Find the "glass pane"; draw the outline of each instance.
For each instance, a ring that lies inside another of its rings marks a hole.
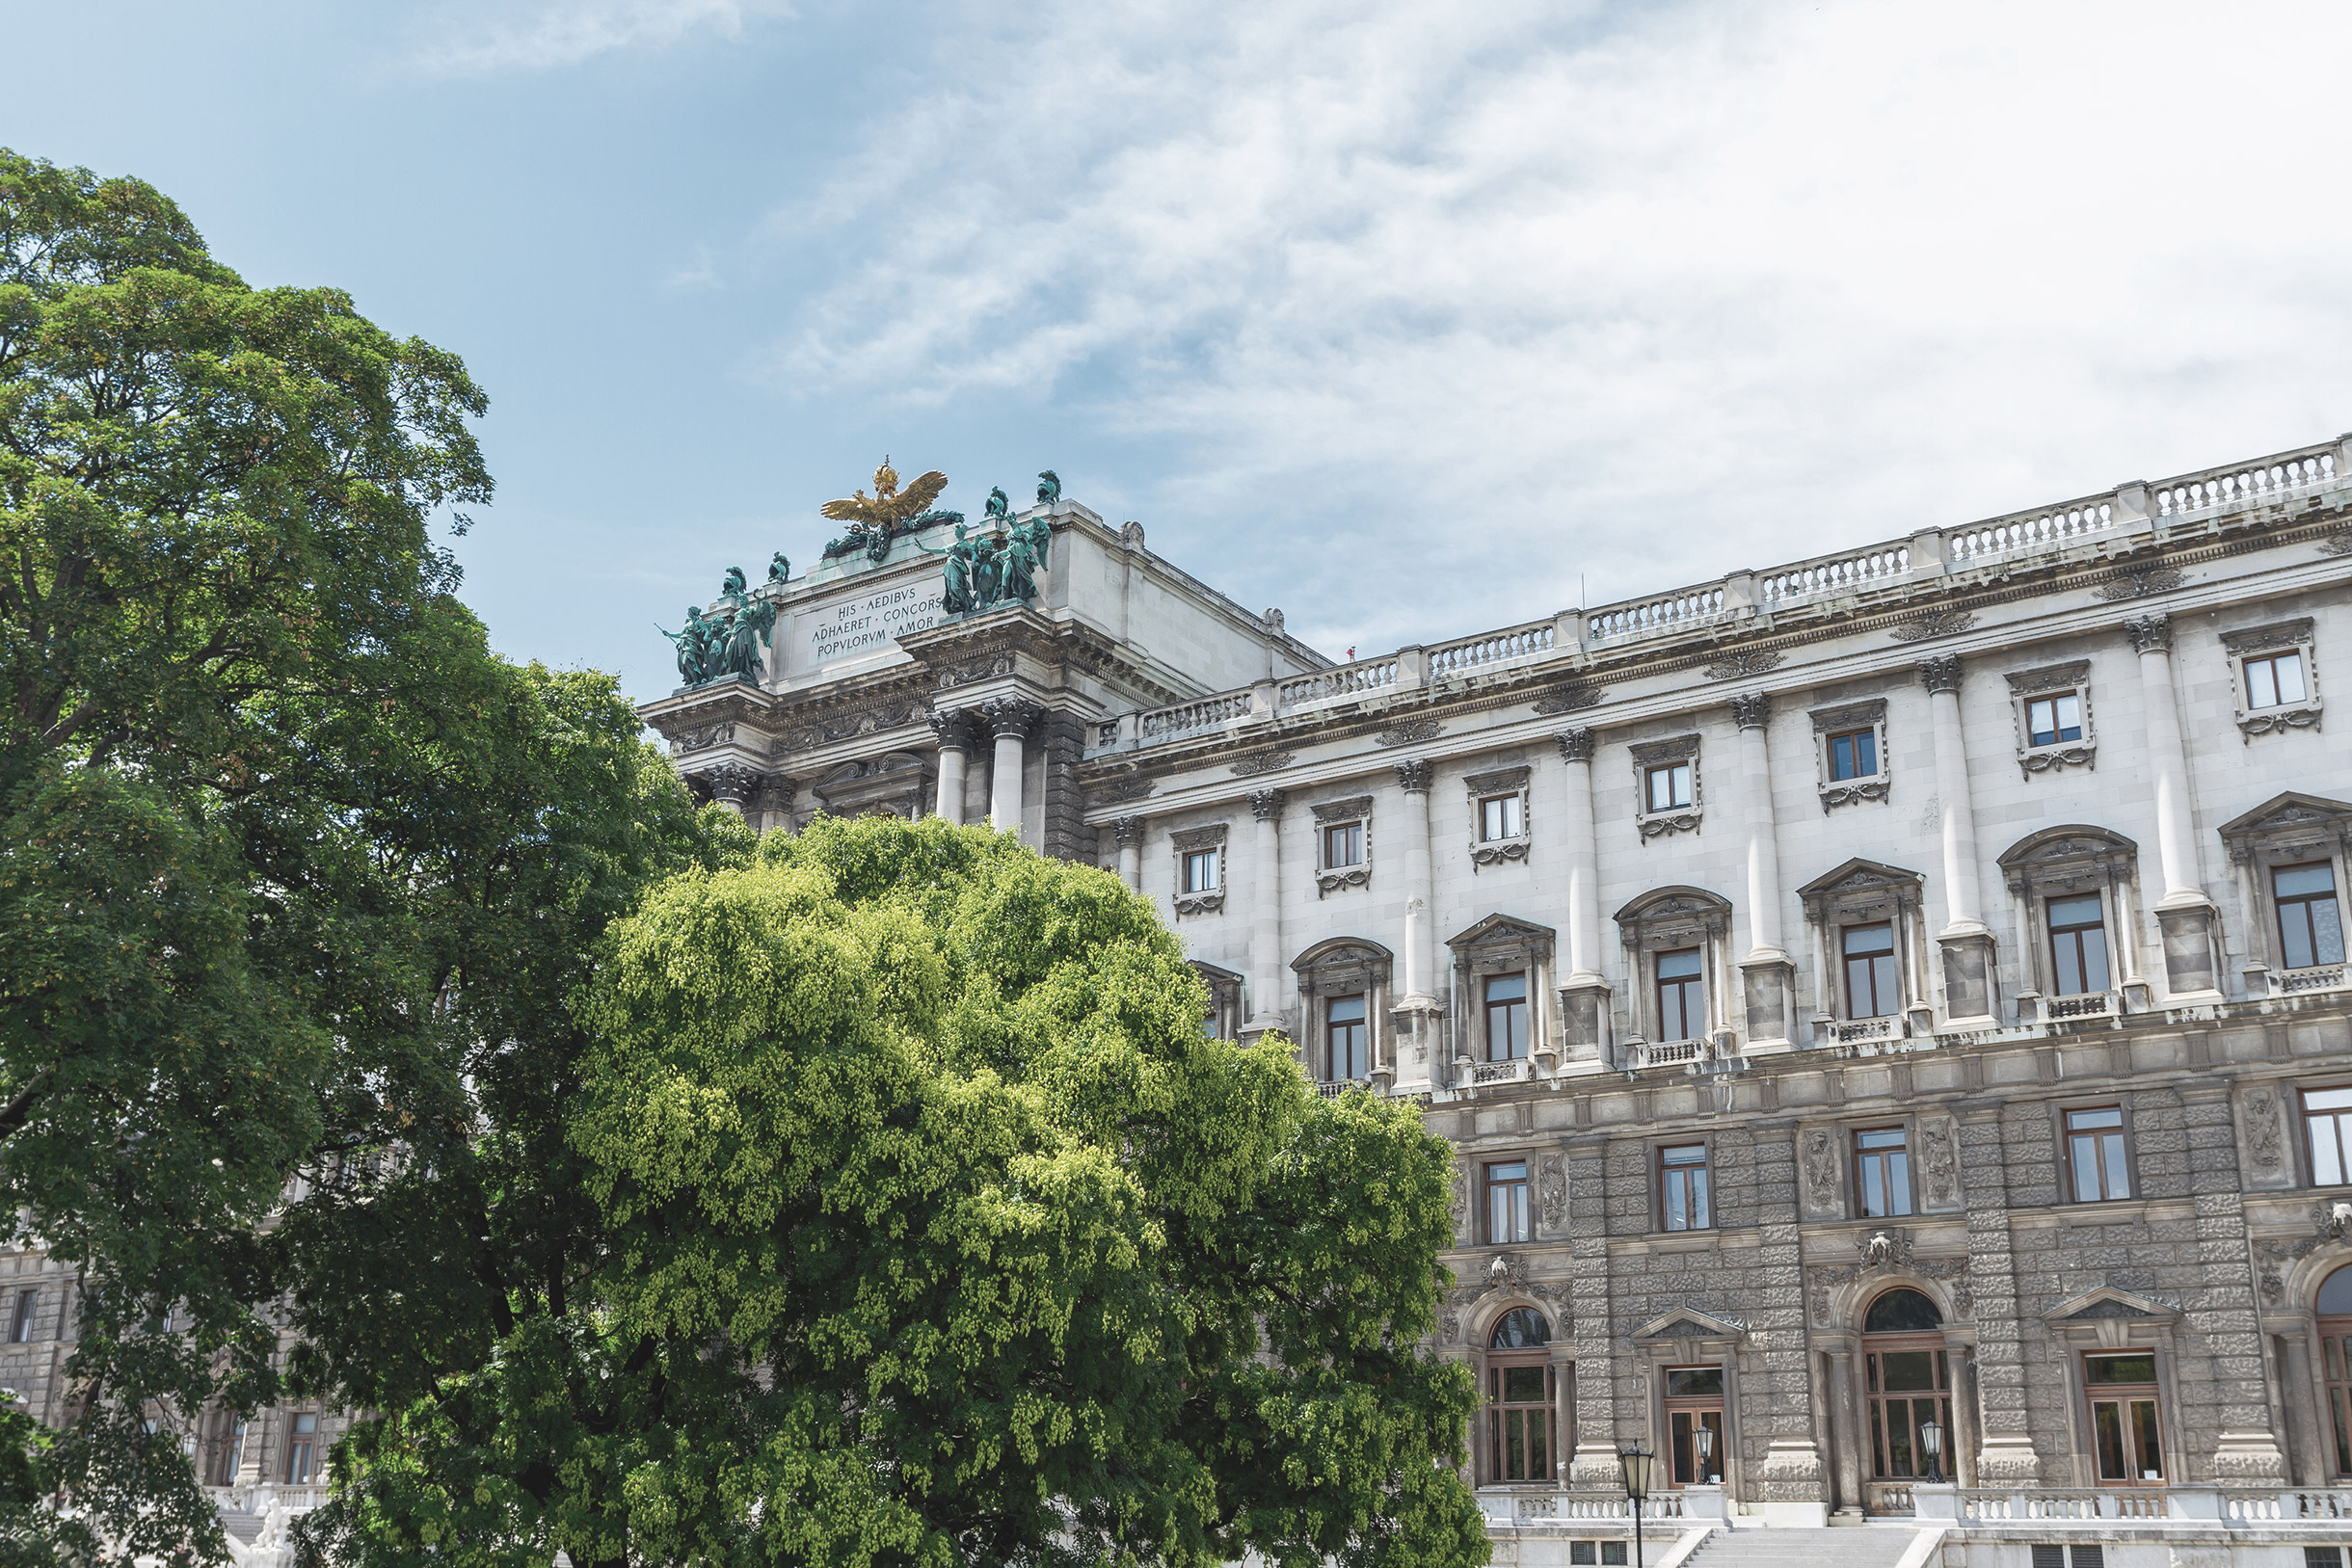
[[[1524,1421],[1515,1418],[1515,1414],[1506,1415],[1506,1442],[1505,1477],[1510,1479],[1524,1479],[1528,1476]]]
[[[1690,1229],[1686,1185],[1681,1172],[1670,1170],[1665,1174],[1664,1188],[1664,1218],[1666,1229],[1673,1232]]]
[[[2125,1480],[2129,1478],[2124,1448],[2123,1417],[2120,1405],[2112,1400],[2093,1401],[2095,1447],[2098,1475],[2101,1480]]]
[[[2282,654],[2271,662],[2275,667],[2275,683],[2278,701],[2287,703],[2302,701],[2307,695],[2300,653]]]
[[[2310,902],[2291,901],[2280,904],[2278,914],[2285,967],[2289,969],[2308,968],[2315,962],[2313,933]]]
[[[1510,1239],[1524,1241],[1531,1238],[1529,1188],[1526,1183],[1520,1183],[1510,1188],[1512,1207]]]
[[[1667,1392],[1669,1398],[1720,1396],[1724,1392],[1724,1372],[1721,1367],[1670,1369],[1667,1373]]]
[[[2345,953],[2339,908],[2336,900],[2331,897],[2312,900],[2306,906],[2310,913],[2312,931],[2313,961],[2322,964],[2342,963]]]
[[[2317,1296],[2316,1309],[2320,1314],[2352,1316],[2352,1265],[2333,1272],[2322,1285]]]
[[[2105,1196],[2110,1199],[2123,1199],[2132,1196],[2127,1171],[2125,1141],[2119,1133],[2106,1133],[2100,1139],[2103,1149],[2106,1188]]]
[[[1866,1216],[1881,1217],[1886,1213],[1884,1173],[1878,1158],[1866,1157],[1859,1162],[1862,1211]]]
[[[1851,734],[1831,737],[1830,747],[1831,780],[1840,781],[1857,777],[1855,739]]]
[[[2271,659],[2248,660],[2245,666],[2248,690],[2248,706],[2255,708],[2278,705],[2277,677]]]
[[[1874,1475],[1883,1477],[1890,1475],[1888,1452],[1884,1441],[1883,1401],[1873,1399],[1868,1404]]]
[[[1912,1443],[1911,1400],[1886,1400],[1884,1404],[1889,1475],[1895,1477],[1910,1477],[1915,1474],[1912,1462]]]
[[[1550,1422],[1549,1411],[1534,1410],[1526,1414],[1531,1479],[1549,1479],[1552,1475],[1548,1439]]]
[[[2153,1399],[2138,1399],[2129,1403],[2134,1432],[2139,1478],[2145,1481],[2162,1480],[2162,1465],[2160,1444],[2157,1431],[2156,1403]]]
[[[1872,1303],[1866,1316],[1864,1328],[1867,1333],[1923,1332],[1941,1327],[1940,1313],[1932,1300],[1922,1292],[1907,1288],[1898,1288],[1880,1294]]]
[[[1914,1351],[1884,1352],[1879,1355],[1883,1372],[1883,1386],[1886,1391],[1899,1392],[1933,1390],[1938,1386],[1935,1377],[1935,1352],[1923,1349]]]
[[[1585,1564],[1597,1568],[1596,1543],[1589,1539],[1569,1543],[1569,1561],[1573,1568],[1583,1568]]]
[[[2080,945],[2083,975],[2083,991],[2098,992],[2110,989],[2109,973],[2103,930],[2095,928],[2075,933]]]
[[[1696,977],[1700,973],[1700,954],[1698,949],[1694,948],[1659,953],[1657,960],[1657,974],[1663,980]]]
[[[2279,868],[2274,872],[2274,889],[2281,897],[2334,892],[2332,866],[2324,863]]]
[[[1864,1131],[1857,1134],[1858,1146],[1866,1149],[1899,1149],[1904,1147],[1906,1142],[1906,1129],[1897,1128]]]
[[[1708,1228],[1711,1224],[1709,1198],[1708,1172],[1704,1166],[1691,1169],[1688,1173],[1692,1187],[1692,1223],[1694,1228]]]
[[[2341,1109],[2352,1108],[2352,1088],[2331,1088],[2305,1092],[2304,1098],[2307,1107],[2313,1109]]]
[[[2074,1199],[2079,1202],[2099,1201],[2099,1162],[2098,1153],[2098,1140],[2095,1136],[2078,1134],[2070,1139],[2070,1162],[2072,1174]]]
[[[2052,928],[2100,924],[2101,920],[2100,898],[2096,894],[2050,899],[2048,905],[2048,919]]]
[[[1843,932],[1844,951],[1849,956],[1891,952],[1893,947],[1892,923],[1882,922],[1874,924],[1845,927]]]
[[[1621,1568],[1628,1563],[1628,1543],[1620,1540],[1601,1542],[1601,1568]]]
[[[2078,694],[2069,693],[2055,699],[2058,732],[2060,739],[2080,739],[2081,700]]]
[[[1508,1367],[1504,1371],[1503,1398],[1506,1402],[1517,1404],[1527,1403],[1541,1404],[1546,1400],[1545,1378],[1546,1368],[1538,1367]]]
[[[2152,1354],[2096,1356],[2086,1358],[2087,1381],[2095,1385],[2143,1385],[2155,1383],[2155,1371]]]
[[[1671,1146],[1661,1151],[1661,1157],[1666,1164],[1674,1166],[1703,1164],[1706,1152],[1704,1145]]]
[[[1503,1182],[1524,1181],[1528,1170],[1524,1161],[1489,1164],[1488,1171],[1490,1181]]]
[[[2329,1390],[2338,1461],[2339,1474],[2352,1475],[2352,1392],[2339,1387]]]
[[[1490,1346],[1498,1349],[1528,1348],[1547,1344],[1550,1339],[1548,1324],[1542,1316],[1532,1309],[1518,1307],[1504,1315],[1490,1338]]]
[[[2070,1129],[2119,1128],[2123,1125],[2121,1108],[2107,1108],[2072,1111],[2067,1112],[2067,1124]]]
[[[1485,982],[1485,994],[1488,1001],[1522,999],[1526,997],[1526,976],[1522,973],[1489,976]]]
[[[1360,995],[1331,997],[1327,1004],[1329,1019],[1335,1023],[1363,1021],[1366,1017],[1366,997]]]
[[[2307,1123],[2310,1138],[2314,1184],[2327,1185],[2340,1184],[2345,1181],[2338,1133],[2338,1117],[2322,1115],[2309,1117]]]

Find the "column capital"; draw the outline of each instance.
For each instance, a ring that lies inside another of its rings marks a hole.
[[[1580,727],[1558,732],[1556,740],[1564,759],[1570,762],[1590,762],[1593,756],[1595,737],[1592,729]]]
[[[1261,822],[1279,821],[1287,803],[1287,797],[1283,791],[1270,788],[1249,792],[1248,799],[1253,816]]]
[[[978,712],[996,738],[1024,738],[1031,727],[1044,716],[1044,708],[1037,703],[1017,697],[997,697],[980,703]]]
[[[1139,843],[1142,837],[1143,820],[1140,816],[1128,815],[1114,819],[1112,823],[1115,840],[1120,846]]]
[[[2169,652],[2173,644],[2168,614],[2159,611],[2125,619],[2122,624],[2122,629],[2132,644],[2137,653]]]
[[[1930,693],[1943,692],[1958,693],[1962,682],[1962,660],[1959,654],[1942,654],[1920,660],[1918,667],[1922,683]]]
[[[1433,769],[1430,761],[1421,758],[1412,758],[1396,763],[1396,772],[1400,785],[1406,793],[1427,793],[1431,785]]]
[[[935,732],[942,750],[971,751],[975,743],[979,717],[970,709],[959,707],[948,707],[931,711],[927,721]]]
[[[1741,730],[1761,729],[1767,725],[1771,711],[1771,699],[1767,693],[1755,692],[1733,697],[1728,704],[1736,726]]]
[[[763,776],[756,770],[738,763],[725,763],[690,776],[690,781],[702,784],[715,802],[732,807],[739,813],[750,802],[762,784]]]

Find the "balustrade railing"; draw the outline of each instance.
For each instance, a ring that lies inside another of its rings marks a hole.
[[[2152,492],[2157,516],[2167,517],[2265,504],[2294,492],[2322,488],[2336,478],[2336,459],[2333,450],[2292,454],[2242,467],[2208,471],[2165,482]]]
[[[1564,1491],[1552,1496],[1555,1517],[1581,1520],[1617,1520],[1630,1523],[1634,1513],[1623,1493]],[[1671,1520],[1685,1517],[1682,1499],[1679,1493],[1654,1493],[1642,1506],[1643,1520]]]
[[[1245,689],[1145,711],[1141,715],[1140,732],[1145,741],[1163,741],[1215,728],[1250,715],[1253,694]]]
[[[1945,532],[1946,560],[1956,566],[1964,566],[1990,557],[2023,550],[2063,548],[2115,526],[2114,507],[2111,497],[2075,503],[2053,510],[2000,518]]]
[[[1758,576],[1756,587],[1758,602],[1769,604],[1826,594],[1849,592],[1898,577],[1910,570],[1911,552],[1907,544],[1877,546],[1853,555],[1780,569]]]
[[[1429,678],[1432,680],[1470,674],[1486,667],[1549,654],[1556,645],[1556,624],[1548,620],[1439,646],[1430,651],[1428,657]]]
[[[1275,694],[1278,712],[1330,701],[1353,698],[1394,686],[1399,677],[1399,659],[1394,656],[1363,661],[1280,681]]]
[[[2160,1520],[2167,1516],[2166,1493],[2152,1490],[2125,1490],[2036,1488],[2031,1490],[1960,1489],[1957,1500],[1960,1517],[1966,1522]]]
[[[1832,1043],[1841,1045],[1858,1043],[1897,1040],[1903,1037],[1902,1019],[1898,1014],[1860,1020],[1832,1021],[1829,1030]]]
[[[2346,966],[2339,964],[2295,970],[2272,971],[2273,995],[2285,996],[2340,989],[2345,985]]]
[[[1470,1080],[1474,1085],[1529,1080],[1534,1076],[1532,1060],[1521,1058],[1510,1060],[1473,1063]]]
[[[2121,996],[2111,991],[2059,997],[2044,996],[2041,1006],[2043,1020],[2048,1023],[2119,1017],[2122,1012]]]
[[[1671,632],[1723,614],[1725,595],[1721,583],[1686,590],[1641,602],[1605,608],[1587,617],[1588,636],[1594,641]]]

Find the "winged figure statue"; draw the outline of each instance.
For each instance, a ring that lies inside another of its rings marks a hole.
[[[821,514],[827,518],[849,523],[856,533],[887,535],[891,529],[927,511],[947,486],[947,476],[937,471],[924,472],[902,491],[898,489],[898,476],[887,458],[873,474],[874,494],[870,499],[861,488],[852,498],[833,500],[822,505]]]

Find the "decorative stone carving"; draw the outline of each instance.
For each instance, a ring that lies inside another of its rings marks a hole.
[[[1524,1293],[1527,1286],[1527,1263],[1523,1255],[1511,1252],[1499,1252],[1491,1257],[1486,1267],[1486,1289],[1491,1290],[1506,1290]]]
[[[2153,651],[2170,651],[2173,638],[2168,615],[2162,612],[2154,612],[2144,616],[2128,618],[2122,624],[2123,629],[2137,653],[2145,654]]]
[[[935,709],[929,716],[929,723],[937,735],[940,749],[969,752],[976,743],[977,716],[970,710],[958,707]]]
[[[1156,781],[1149,778],[1132,778],[1110,785],[1097,797],[1101,802],[1109,804],[1123,804],[1149,797],[1156,791]]]
[[[1556,739],[1564,760],[1570,762],[1590,762],[1593,755],[1595,740],[1594,731],[1588,728],[1578,728],[1559,732]]]
[[[1871,1232],[1855,1237],[1860,1261],[1847,1267],[1816,1267],[1805,1270],[1808,1314],[1815,1327],[1831,1327],[1833,1292],[1839,1288],[1878,1273],[1943,1283],[1949,1293],[1955,1316],[1962,1318],[1973,1316],[1973,1294],[1967,1279],[1969,1261],[1966,1257],[1914,1258],[1908,1236],[1890,1229]]]
[[[1431,784],[1432,765],[1426,759],[1415,758],[1396,763],[1396,772],[1400,787],[1407,793],[1426,793]]]
[[[2013,716],[2017,729],[2018,760],[2026,777],[2076,766],[2095,768],[2097,749],[2091,694],[2086,682],[2091,661],[2084,659],[2004,673],[2012,695]],[[2080,689],[2080,739],[2042,745],[2033,744],[2026,715],[2032,698],[2040,694],[2064,691],[2070,687]]]
[[[997,697],[983,702],[979,707],[980,716],[988,725],[993,735],[1000,737],[1026,737],[1029,731],[1045,714],[1044,708],[1037,703],[1014,697]]]
[[[1768,725],[1771,712],[1771,699],[1769,694],[1758,692],[1744,694],[1730,699],[1729,706],[1736,727],[1742,730],[1763,728]]]
[[[1529,852],[1528,821],[1530,809],[1529,784],[1533,769],[1522,766],[1467,775],[1463,781],[1469,795],[1473,834],[1470,849],[1474,870],[1508,863],[1524,862]],[[1483,825],[1480,815],[1483,799],[1514,792],[1519,798],[1520,833],[1493,839],[1483,837]]]
[[[1539,717],[1574,711],[1596,705],[1604,699],[1604,688],[1582,681],[1572,681],[1555,687],[1537,698],[1531,710]]]
[[[679,732],[674,741],[674,752],[682,755],[734,742],[736,728],[733,722],[720,722]]]
[[[1007,651],[940,668],[936,677],[937,690],[949,690],[979,680],[1014,674],[1017,665],[1014,653]]]
[[[1567,1185],[1561,1157],[1554,1156],[1544,1158],[1537,1193],[1539,1222],[1548,1230],[1556,1232],[1565,1225],[1567,1206]]]
[[[1924,1206],[1933,1209],[1955,1208],[1960,1202],[1956,1130],[1949,1118],[1927,1118],[1920,1122],[1920,1169]]]
[[[2005,678],[2013,694],[2022,696],[2079,686],[2088,675],[2090,662],[2087,658],[2007,673]]]
[[[2322,554],[2331,555],[2352,554],[2352,526],[2340,526],[2330,529],[2314,545]]]
[[[889,698],[873,704],[822,716],[788,731],[783,741],[787,750],[799,751],[865,735],[886,732],[928,721],[928,704],[920,697],[909,695]]]
[[[736,763],[725,763],[693,776],[705,784],[713,799],[734,806],[739,811],[751,802],[762,782],[762,775],[754,769]]]
[[[1838,1204],[1842,1156],[1836,1136],[1829,1129],[1813,1128],[1805,1132],[1803,1151],[1803,1169],[1808,1203],[1817,1212],[1834,1209]]]
[[[1942,654],[1924,659],[1918,665],[1922,684],[1930,693],[1944,692],[1958,693],[1961,688],[1963,672],[1961,656],[1957,654]]]
[[[1638,830],[1644,843],[1677,833],[1698,831],[1702,821],[1703,784],[1697,763],[1701,737],[1696,733],[1629,747],[1629,753],[1635,772]],[[1653,766],[1686,760],[1692,764],[1692,795],[1687,807],[1651,811],[1648,802],[1646,771]]]
[[[1251,792],[1247,797],[1254,818],[1261,821],[1279,820],[1287,802],[1287,797],[1283,791],[1269,788]]]
[[[1443,732],[1443,726],[1436,718],[1423,716],[1403,721],[1392,728],[1375,735],[1374,744],[1385,748],[1410,744],[1436,737]]]
[[[1235,777],[1253,777],[1289,767],[1295,756],[1289,752],[1270,750],[1244,756],[1231,764],[1230,771]]]
[[[2244,1101],[2249,1155],[2254,1164],[2266,1171],[2275,1171],[2282,1165],[2284,1141],[2280,1096],[2270,1088],[2260,1087],[2250,1092]]]
[[[1140,842],[1143,835],[1143,820],[1140,816],[1128,815],[1114,819],[1112,825],[1115,842],[1122,846],[1133,845]]]
[[[1317,851],[1317,883],[1320,899],[1339,890],[1368,886],[1372,858],[1372,837],[1369,820],[1373,804],[1373,796],[1364,795],[1314,805],[1311,810],[1320,827],[1353,822],[1362,823],[1362,861],[1354,865],[1333,866],[1321,864],[1323,852],[1320,842]]]
[[[1897,641],[1907,643],[1922,641],[1964,631],[1975,625],[1977,618],[1973,611],[1952,610],[1927,612],[1907,618],[1888,628],[1888,635]]]
[[[2111,603],[2169,591],[2182,585],[2187,578],[2180,571],[2159,566],[2147,566],[2121,571],[2093,594],[2095,598]]]
[[[1780,652],[1738,652],[1702,669],[1701,673],[1706,679],[1723,680],[1763,674],[1777,668],[1785,661],[1786,655]]]

